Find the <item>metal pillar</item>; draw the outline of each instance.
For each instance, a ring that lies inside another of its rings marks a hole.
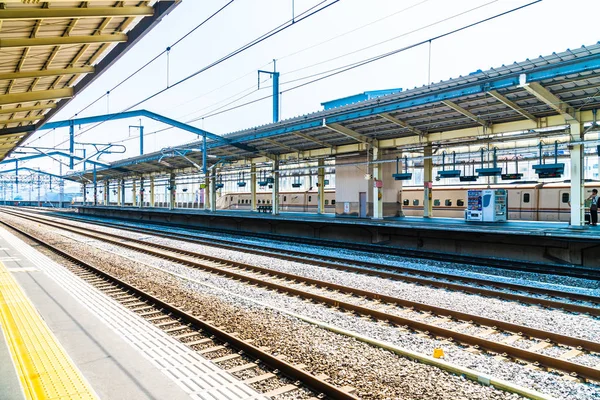
[[[212,212],[216,211],[216,168],[213,168],[211,173],[209,189],[210,197],[210,211]]]
[[[274,68],[272,72],[270,71],[258,70],[258,87],[260,90],[260,74],[263,73],[271,75],[273,79],[273,122],[279,122],[279,81],[280,73],[276,71],[276,60],[273,60]]]
[[[433,178],[433,171],[432,148],[431,144],[424,147],[424,184],[423,213],[423,217],[428,218],[433,216],[432,192]]]
[[[206,172],[204,178],[204,183],[203,200],[204,210],[206,211],[210,210],[210,206],[211,202],[210,197],[210,176],[209,172]]]
[[[83,205],[85,206],[87,202],[87,187],[86,183],[84,183],[82,184],[83,194]]]
[[[256,164],[252,163],[251,166],[251,179],[250,183],[251,189],[251,211],[257,211],[257,177]]]
[[[121,194],[121,206],[125,206],[126,200],[126,191],[125,184],[126,182],[124,178],[120,180],[121,184],[120,190]]]
[[[63,206],[64,192],[64,179],[61,178],[59,181],[59,208],[62,208]],[[59,163],[59,173],[62,178],[62,163]]]
[[[94,164],[93,171],[93,205],[96,206],[98,205],[97,186],[97,177],[96,164]]]
[[[372,219],[383,219],[383,188],[379,188],[378,185],[379,182],[383,183],[382,178],[383,177],[382,170],[382,165],[376,163],[379,159],[379,155],[380,151],[378,147],[373,147],[372,150],[373,172],[373,212]]]
[[[18,193],[19,189],[19,177],[18,179],[19,171],[18,160],[15,160],[15,183],[16,187],[15,192]],[[62,172],[61,175],[62,177]]]
[[[155,207],[155,190],[154,177],[150,177],[150,207]]]
[[[74,121],[70,120],[72,121],[69,121],[69,166],[70,170],[73,170],[74,166],[74,138],[75,140],[74,131]]]
[[[324,168],[325,160],[321,158],[322,159],[318,159],[318,211],[317,209],[318,214],[324,214],[325,212],[325,172]]]
[[[275,155],[275,159],[273,161],[273,169],[272,174],[274,182],[273,181],[272,200],[272,215],[279,215],[279,174],[280,176],[279,169],[279,157]]]
[[[136,181],[134,178],[132,181],[132,205],[133,207],[137,207],[138,203],[137,202],[137,186]]]
[[[120,178],[117,182],[117,204],[118,206],[122,206],[123,205],[122,200],[122,193],[121,195],[122,188],[122,184],[123,180],[121,179]]]
[[[145,192],[144,183],[144,178],[142,175],[140,178],[140,194],[139,207],[142,208],[144,207],[144,190]]]
[[[583,139],[583,132],[581,124],[577,121],[569,122],[571,138],[572,142],[580,142],[576,144],[571,145],[570,155],[571,167],[571,181],[570,185],[571,199],[571,212],[570,217],[571,227],[580,227],[585,224],[584,213],[584,174],[583,167],[584,147],[581,143]]]
[[[171,173],[169,177],[169,207],[170,211],[175,209],[176,197],[176,189],[175,174]]]
[[[110,204],[110,182],[109,180],[105,180],[104,183],[104,204],[105,206],[109,206]]]

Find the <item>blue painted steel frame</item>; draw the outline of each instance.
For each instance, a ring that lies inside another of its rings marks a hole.
[[[60,151],[54,151],[44,154],[39,154],[11,159],[7,159],[0,161],[0,165],[14,162],[17,163],[20,161],[24,161],[51,156],[55,156],[56,155],[66,157],[70,157],[70,154]],[[95,164],[104,167],[108,167],[110,165],[91,160],[87,160],[86,163]],[[73,159],[80,161],[86,159],[78,156],[73,156]]]
[[[22,168],[17,168],[9,170],[6,170],[0,171],[0,174],[5,174],[13,172],[14,172],[17,176],[20,171],[28,171],[52,177],[58,179],[63,179],[61,176],[46,172],[39,170],[26,167],[20,167]]]
[[[441,90],[435,93],[420,95],[402,99],[382,105],[378,105],[370,102],[361,109],[356,111],[341,113],[326,118],[325,123],[338,123],[358,118],[372,116],[401,109],[429,104],[469,95],[484,93],[491,90],[519,86],[519,75],[525,74],[527,83],[540,81],[593,70],[600,69],[600,53],[589,56],[529,70],[516,71],[508,76],[482,80],[477,83],[456,88]],[[265,138],[322,126],[324,118],[319,116],[320,112],[306,117],[309,121],[299,123],[285,127],[277,128],[258,133],[241,136],[232,140],[232,143],[237,143]],[[216,143],[210,143],[207,148],[217,147]]]

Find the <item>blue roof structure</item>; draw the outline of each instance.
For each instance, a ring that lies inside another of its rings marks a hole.
[[[368,91],[354,95],[348,96],[341,98],[324,102],[320,104],[325,107],[323,108],[326,110],[359,102],[373,99],[379,97],[387,95],[401,92],[403,88],[398,88],[396,89],[379,90],[373,91]]]
[[[557,110],[527,91],[523,85],[539,84],[571,108],[582,111],[600,108],[600,43],[579,48],[484,70],[478,70],[467,75],[408,90],[372,91],[323,103],[327,109],[281,121],[223,135],[227,141],[212,140],[208,143],[209,153],[219,159],[242,160],[265,154],[277,154],[290,153],[290,149],[300,152],[320,148],[329,148],[356,143],[356,138],[329,128],[330,124],[337,124],[371,140],[396,139],[469,128],[480,128],[500,123],[526,120],[525,116],[509,105],[515,105],[536,119],[557,115]],[[104,174],[118,176],[168,170],[156,162],[165,155],[159,152],[114,162]],[[201,142],[193,142],[177,148],[186,150],[186,157],[198,162],[202,158],[197,151]],[[184,159],[180,164],[175,155],[169,162],[174,168],[190,166]],[[248,151],[239,147],[240,143],[258,151]],[[454,106],[467,111],[469,115],[459,112]],[[509,99],[509,104],[497,98]]]

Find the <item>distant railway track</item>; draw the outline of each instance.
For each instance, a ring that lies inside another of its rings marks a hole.
[[[65,266],[76,275],[169,335],[180,341],[217,365],[239,359],[248,361],[224,370],[234,375],[252,370],[263,370],[261,374],[241,380],[249,385],[256,384],[273,379],[287,379],[287,383],[262,393],[268,398],[294,392],[302,388],[310,390],[314,393],[313,397],[302,395],[301,397],[311,400],[324,399],[357,400],[357,397],[351,394],[352,388],[340,388],[325,381],[327,377],[316,376],[304,370],[304,366],[293,365],[261,348],[252,345],[250,340],[242,340],[234,333],[230,333],[219,327],[213,321],[204,321],[200,317],[192,315],[167,300],[156,297],[142,289],[124,281],[83,260],[79,257],[63,250],[5,221],[0,221],[5,226],[32,241],[37,243],[65,260]],[[254,387],[259,393],[262,391]]]
[[[180,233],[160,231],[156,229],[137,227],[129,227],[108,222],[92,221],[86,219],[69,216],[67,219],[109,228],[138,233],[143,233],[162,238],[184,241],[190,243],[237,251],[302,263],[306,263],[332,269],[385,278],[392,280],[413,283],[438,288],[491,297],[533,305],[565,310],[571,312],[588,314],[594,316],[600,316],[600,308],[592,306],[562,302],[554,299],[548,299],[507,292],[505,290],[515,291],[530,294],[544,295],[549,297],[566,299],[576,302],[585,302],[600,306],[600,297],[543,288],[475,278],[452,274],[419,270],[398,266],[384,265],[371,262],[350,260],[344,258],[315,254],[308,252],[289,250],[279,250],[266,245],[248,244],[222,238],[199,238],[195,235]]]
[[[378,320],[389,322],[399,327],[450,340],[510,358],[521,360],[555,370],[564,371],[572,375],[600,382],[600,370],[571,361],[583,352],[600,353],[600,343],[494,319],[410,301],[394,297],[278,271],[201,254],[165,245],[152,243],[110,233],[75,227],[62,223],[51,222],[46,218],[33,217],[18,213],[8,212],[13,215],[30,221],[46,225],[138,252],[261,287],[270,289]],[[551,343],[567,347],[557,358],[539,353]],[[481,327],[488,334],[473,334],[460,332],[465,328]],[[533,342],[526,348],[511,345],[518,340]],[[499,334],[499,341],[486,339],[493,334]],[[441,327],[448,324],[453,328]]]

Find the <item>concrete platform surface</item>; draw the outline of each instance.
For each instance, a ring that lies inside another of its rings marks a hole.
[[[0,258],[82,375],[100,399],[208,399],[219,398],[242,399],[264,399],[260,395],[187,347],[177,341],[81,280],[61,266],[25,243],[4,229],[0,227]],[[14,364],[6,347],[6,342],[0,338],[0,399],[22,400],[22,391],[15,373]],[[205,375],[214,387],[203,387],[194,383],[196,378]],[[221,388],[214,382],[223,382]]]
[[[241,210],[218,210],[214,212],[196,209],[181,209],[151,208],[103,206],[79,206],[83,210],[88,209],[109,210],[125,212],[130,211],[161,214],[192,215],[215,217],[243,218],[278,221],[298,221],[310,223],[322,223],[348,225],[385,226],[390,227],[446,231],[500,233],[505,234],[545,236],[552,236],[568,238],[600,239],[600,227],[585,226],[580,228],[573,228],[566,222],[532,221],[511,221],[496,223],[468,222],[463,219],[452,218],[394,217],[389,217],[379,220],[369,218],[339,217],[332,213],[321,214],[294,212],[282,212],[278,215]]]

